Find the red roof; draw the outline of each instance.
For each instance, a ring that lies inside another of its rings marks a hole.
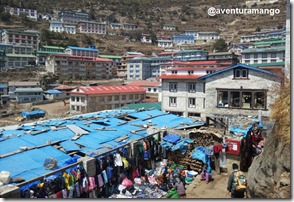
[[[111,94],[130,93],[145,93],[146,91],[145,89],[139,86],[133,86],[125,85],[123,86],[82,86],[77,88],[79,89],[76,89],[70,92],[70,94],[88,94],[86,95],[95,94]]]
[[[128,58],[141,57],[146,56],[143,54],[135,54],[133,55],[123,56],[123,58]]]
[[[157,55],[173,55],[174,52],[162,52]]]
[[[112,62],[112,60],[107,58],[92,57],[86,56],[78,56],[66,54],[51,54],[51,56],[57,57],[61,58],[59,57],[65,57],[69,58],[73,60],[81,60],[86,59],[88,61],[95,61],[108,62]]]
[[[187,71],[192,70],[190,71],[201,70],[205,70],[203,71],[210,70],[218,70],[226,68],[224,67],[208,67],[210,68],[204,67],[199,67],[183,66],[181,67],[177,67],[165,69],[167,71],[175,71],[173,70],[180,71]]]
[[[59,90],[71,90],[75,88],[67,85],[61,85],[59,86],[54,88],[54,89]]]
[[[200,76],[205,76],[203,75],[178,75],[172,74],[174,75],[168,75],[164,74],[162,75],[158,78],[165,79],[196,79],[202,77]]]
[[[130,83],[128,83],[128,85],[137,86],[150,86],[155,87],[161,84],[159,83],[161,82],[153,81],[139,80],[138,81],[134,81]]]

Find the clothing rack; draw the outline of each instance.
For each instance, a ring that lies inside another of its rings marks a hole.
[[[44,178],[55,174],[59,172],[61,172],[65,170],[78,165],[83,164],[83,162],[82,161],[78,161],[72,164],[61,168],[53,171],[49,173],[43,175],[29,180],[18,184],[15,186],[21,187],[39,180],[44,179]],[[100,156],[102,156],[115,150],[117,150],[123,147],[128,146],[132,143],[132,141],[125,144],[119,146],[115,148],[109,150],[100,154],[94,156],[91,158],[96,158]],[[160,133],[160,131],[153,133],[145,137],[140,138],[135,140],[134,142],[136,142],[149,137],[157,134],[158,136]]]

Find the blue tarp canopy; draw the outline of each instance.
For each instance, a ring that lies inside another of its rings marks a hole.
[[[164,135],[163,140],[164,140],[174,144],[175,143],[176,143],[182,138],[179,136],[170,134],[165,136]]]
[[[45,112],[42,110],[33,110],[35,111],[26,112],[22,112],[22,116],[27,119],[33,118],[36,117],[40,117],[45,116]]]
[[[50,94],[62,94],[62,92],[58,90],[52,89],[50,90],[45,91],[45,93]]]

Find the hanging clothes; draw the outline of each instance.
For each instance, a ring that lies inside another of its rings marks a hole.
[[[122,159],[121,160],[121,155],[118,153],[116,153],[115,156],[115,166],[123,166]]]

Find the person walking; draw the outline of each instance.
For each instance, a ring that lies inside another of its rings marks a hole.
[[[231,198],[244,198],[245,192],[244,190],[238,191],[237,191],[236,187],[237,187],[239,182],[237,181],[240,179],[236,179],[236,174],[240,172],[239,169],[238,164],[234,163],[232,165],[233,171],[230,175],[228,181],[227,189],[231,194]]]
[[[207,185],[212,179],[212,171],[211,167],[206,164],[203,166],[203,168],[201,174],[201,181],[206,181]]]

